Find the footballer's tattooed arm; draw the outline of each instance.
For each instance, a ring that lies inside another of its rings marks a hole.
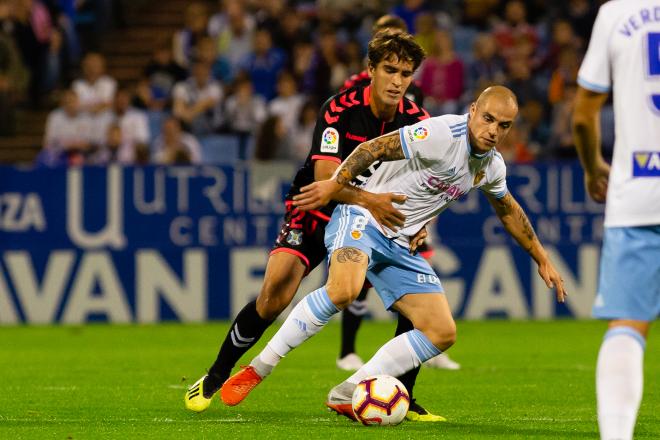
[[[391,161],[400,160],[405,158],[398,131],[395,131],[360,144],[346,159],[336,171],[335,173],[337,184],[345,185],[368,169],[375,161]]]
[[[489,201],[507,231],[529,254],[537,263],[539,274],[549,288],[556,287],[556,294],[558,302],[563,302],[566,295],[563,285],[563,280],[558,272],[550,260],[547,253],[538,239],[528,218],[522,208],[509,192],[503,197],[499,199],[492,196],[488,196]]]
[[[317,181],[300,189],[300,194],[294,196],[294,205],[302,210],[308,210],[327,205],[332,200],[342,200],[341,192],[353,179],[363,173],[376,161],[391,161],[405,159],[398,131],[395,131],[360,144],[344,161],[335,172],[331,179]],[[368,208],[381,224],[387,224],[388,220],[392,225],[402,224],[404,219],[399,211],[386,213],[387,216],[394,216],[384,222],[373,210]],[[405,196],[392,197],[390,202],[401,203],[405,202]],[[385,195],[392,196],[390,193]]]

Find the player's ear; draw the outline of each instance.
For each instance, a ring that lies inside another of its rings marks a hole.
[[[373,75],[375,71],[375,67],[370,61],[367,66],[367,71],[370,78],[373,78]]]

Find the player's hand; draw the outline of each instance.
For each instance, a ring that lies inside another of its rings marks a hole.
[[[610,166],[604,160],[600,159],[592,172],[585,172],[585,187],[593,200],[600,203],[604,203],[606,199],[610,169]]]
[[[555,287],[557,302],[563,303],[567,295],[563,283],[563,279],[548,258],[539,264],[538,273],[545,282],[546,286],[551,289]]]
[[[399,204],[403,204],[407,197],[404,195],[392,193],[386,193],[380,194],[374,193],[370,193],[370,196],[368,197],[364,207],[368,209],[376,221],[382,226],[394,231],[403,226],[406,218],[402,213],[393,206],[394,203]]]
[[[409,250],[411,255],[414,255],[417,251],[418,247],[422,245],[427,237],[428,233],[425,224],[415,235],[411,240]]]
[[[319,208],[326,205],[332,200],[334,195],[341,190],[342,185],[332,179],[327,180],[317,181],[301,188],[301,193],[293,197],[293,203],[299,210],[306,211]]]

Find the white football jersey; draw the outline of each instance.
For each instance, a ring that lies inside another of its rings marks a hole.
[[[394,239],[400,244],[407,246],[411,237],[416,233],[430,220],[446,209],[449,205],[476,187],[500,199],[507,193],[506,180],[506,168],[501,155],[494,149],[480,157],[472,154],[469,142],[467,125],[468,115],[445,115],[424,120],[412,125],[401,128],[399,134],[406,159],[397,161],[385,162],[380,165],[362,188],[373,193],[396,193],[408,196],[403,205],[395,205],[406,217],[404,226],[396,232],[386,229],[382,232],[387,236]],[[365,215],[373,219],[367,209],[362,209]]]
[[[595,92],[606,93],[613,89],[615,120],[615,145],[606,204],[605,225],[609,227],[636,226],[660,224],[660,0],[616,0],[605,3],[600,9],[593,30],[588,50],[578,74],[578,82],[581,87]]]

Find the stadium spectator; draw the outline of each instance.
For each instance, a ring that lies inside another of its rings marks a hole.
[[[467,86],[470,91],[480,91],[491,85],[503,83],[506,78],[506,71],[504,62],[497,52],[497,47],[495,39],[491,34],[485,33],[480,33],[475,39],[473,46],[473,55],[472,60],[467,69]]]
[[[29,73],[23,64],[17,47],[11,35],[8,31],[5,26],[0,26],[0,136],[9,136],[14,134],[16,129],[16,106],[23,98],[29,82]],[[10,4],[8,0],[0,0],[0,24],[10,17]]]
[[[106,64],[104,56],[96,52],[90,52],[82,59],[82,77],[73,81],[72,88],[77,95],[80,103],[81,109],[89,113],[94,118],[109,110],[113,103],[117,87],[117,81],[106,74]]]
[[[185,80],[187,76],[186,70],[174,61],[170,44],[166,43],[157,47],[154,51],[152,56],[144,70],[144,77],[146,81],[141,81],[138,90],[138,95],[143,107],[152,110],[161,110],[170,104],[172,91],[177,82]]]
[[[272,37],[268,29],[263,28],[256,31],[254,37],[254,49],[253,53],[249,54],[241,64],[240,69],[246,73],[251,78],[255,92],[266,100],[270,100],[275,96],[277,79],[278,75],[285,66],[286,59],[284,51],[272,45]]]
[[[433,49],[434,41],[436,37],[436,31],[438,28],[434,15],[428,11],[417,15],[415,27],[416,28],[415,39],[425,51],[428,55]]]
[[[193,48],[199,40],[207,35],[208,14],[205,3],[194,2],[187,5],[184,14],[184,27],[176,32],[173,36],[172,43],[172,47],[173,57],[177,64],[186,68],[190,67],[193,56]]]
[[[133,163],[135,147],[127,143],[119,123],[112,123],[107,128],[103,142],[99,145],[97,149],[86,161],[87,164],[94,165],[108,165],[114,163],[129,164]]]
[[[255,148],[254,159],[260,161],[283,160],[290,159],[287,138],[287,133],[285,125],[281,117],[277,115],[270,115],[261,125],[258,132],[255,143]]]
[[[304,96],[298,93],[296,80],[290,72],[285,70],[280,73],[277,84],[277,95],[268,105],[268,114],[275,115],[280,117],[284,126],[288,133],[293,133],[297,124],[302,106],[305,100]]]
[[[50,13],[42,2],[35,0],[16,0],[10,3],[13,19],[13,34],[22,55],[23,61],[30,71],[29,97],[32,105],[37,108],[43,103],[44,93],[52,77],[53,73],[49,71],[49,65],[48,61],[52,35],[55,31]]]
[[[106,112],[103,116],[99,118],[95,128],[95,132],[100,133],[101,137],[97,143],[100,145],[107,143],[106,134],[111,126],[118,125],[122,136],[121,143],[123,147],[120,151],[120,158],[122,162],[132,162],[135,157],[135,149],[138,144],[147,144],[150,139],[150,133],[148,121],[146,113],[131,106],[132,95],[129,89],[123,88],[117,92],[111,112]]]
[[[289,155],[294,161],[296,165],[302,165],[306,159],[310,150],[310,145],[319,111],[319,105],[313,100],[308,99],[303,105],[298,116],[294,130],[295,136],[290,136]]]
[[[524,2],[520,0],[508,0],[505,5],[504,20],[495,26],[493,32],[502,56],[505,60],[510,61],[520,55],[514,50],[517,43],[522,39],[528,41],[531,45],[531,51],[534,52],[537,48],[539,44],[539,38],[536,30],[527,20],[527,9]]]
[[[236,79],[234,86],[235,92],[226,100],[225,109],[225,115],[227,123],[227,129],[239,137],[239,159],[248,159],[247,154],[247,150],[251,136],[255,129],[267,118],[267,109],[265,100],[260,96],[254,93],[253,85],[249,78],[245,76],[241,76]]]
[[[563,100],[566,89],[568,85],[572,85],[576,83],[579,64],[579,60],[578,55],[575,49],[571,47],[566,47],[559,54],[557,67],[552,73],[548,86],[548,103],[553,105]]]
[[[412,35],[416,34],[416,20],[418,16],[428,10],[425,0],[404,0],[401,4],[394,7],[391,12],[394,15],[399,17],[405,21],[407,28]]]
[[[47,119],[43,145],[48,154],[57,163],[60,158],[71,164],[81,164],[84,160],[85,155],[93,150],[93,126],[92,121],[87,114],[81,111],[78,95],[73,90],[65,90],[62,95],[60,107],[50,112]]]
[[[425,96],[424,105],[431,115],[438,115],[448,113],[456,113],[458,109],[458,101],[464,92],[464,66],[462,61],[458,58],[453,50],[452,36],[446,31],[437,29],[431,52],[420,68],[419,77],[420,86]]]
[[[230,68],[230,78],[237,74],[243,61],[252,53],[255,28],[255,18],[248,14],[245,9],[244,0],[219,0],[220,7],[220,11],[211,17],[208,24],[208,34],[216,40],[218,55],[227,60]]]
[[[221,102],[224,95],[222,85],[211,77],[210,66],[203,61],[195,61],[192,66],[191,76],[184,81],[177,83],[173,90],[173,114],[187,125],[190,131],[197,136],[212,133],[219,127],[222,121]]]
[[[195,58],[209,65],[211,69],[211,74],[214,79],[224,83],[229,82],[232,78],[231,66],[230,66],[226,57],[221,56],[218,54],[216,42],[210,37],[206,37],[199,40],[194,48]]]
[[[577,158],[577,152],[575,148],[571,127],[571,123],[574,111],[576,91],[576,83],[572,83],[565,86],[560,101],[554,104],[552,112],[551,135],[547,146],[552,150],[552,156],[556,158],[565,159],[573,159]]]
[[[154,140],[152,152],[153,158],[153,162],[157,164],[170,165],[174,164],[189,163],[197,164],[201,163],[201,147],[194,135],[183,131],[180,121],[174,117],[168,117],[163,124],[161,134]]]
[[[304,81],[311,86],[311,94],[324,100],[340,89],[343,83],[349,75],[341,57],[340,49],[337,39],[337,33],[335,29],[330,27],[325,27],[319,31],[318,46],[315,50],[308,69],[304,74],[305,77]]]

